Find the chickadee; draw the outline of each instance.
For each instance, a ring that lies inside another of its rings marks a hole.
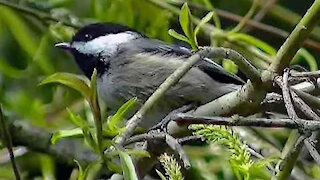
[[[98,94],[110,109],[116,111],[120,106],[133,97],[137,97],[139,106],[141,106],[147,99],[174,70],[182,65],[192,54],[191,50],[180,46],[168,44],[159,40],[151,39],[140,33],[130,28],[120,25],[109,23],[96,23],[84,27],[78,31],[70,42],[59,43],[54,46],[67,50],[72,53],[77,63],[85,75],[90,78],[95,67],[97,70],[97,80]],[[244,82],[239,77],[226,71],[219,65],[208,59],[203,59],[196,64],[179,82],[168,90],[160,101],[154,105],[141,126],[146,128],[150,127],[158,122],[173,110],[190,103],[196,103],[200,105],[211,101],[223,95],[238,89]]]

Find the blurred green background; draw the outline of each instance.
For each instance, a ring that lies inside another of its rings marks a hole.
[[[72,27],[63,25],[63,21],[70,22],[75,26],[96,22],[112,22],[122,24],[134,28],[150,37],[160,39],[172,43],[183,44],[168,35],[168,30],[172,29],[182,33],[177,15],[168,9],[157,6],[147,0],[11,0],[10,2],[29,8],[40,14],[38,18],[20,10],[0,5],[0,101],[3,105],[7,117],[11,119],[24,121],[52,132],[58,129],[64,129],[73,128],[65,108],[69,107],[72,111],[88,118],[92,118],[85,103],[80,94],[67,87],[54,85],[38,86],[39,82],[46,77],[56,72],[68,72],[82,74],[70,55],[54,47],[55,42],[69,41],[76,29]],[[193,176],[197,177],[202,176],[203,179],[233,179],[234,177],[227,162],[227,156],[221,147],[210,146],[188,148],[195,168]],[[290,32],[296,23],[295,19],[304,14],[314,1],[310,0],[278,0],[277,7],[282,8],[268,13],[262,22],[284,30]],[[18,159],[19,165],[26,171],[22,171],[23,176],[32,179],[57,179],[53,174],[55,162],[50,157],[26,151]],[[249,0],[210,0],[216,8],[239,15],[244,16],[253,2]],[[284,38],[254,28],[248,33],[266,42],[277,49],[284,43]],[[0,153],[0,179],[13,179],[10,163],[6,159],[6,151],[4,148]],[[238,24],[228,19],[221,18],[223,29],[230,29]],[[191,7],[192,14],[200,18],[208,12]],[[318,48],[306,48],[316,60],[320,56]],[[200,33],[199,45],[210,45],[207,37]],[[286,131],[275,131],[280,144],[286,136]],[[309,174],[316,174],[320,171],[318,165],[309,169]],[[43,14],[62,21],[60,22],[56,22],[41,18]],[[190,0],[190,2],[204,6],[206,0]],[[158,0],[173,5],[182,1],[174,1]],[[301,59],[300,64],[308,68],[310,64]],[[320,34],[311,37],[316,41],[320,39]],[[317,60],[312,63],[319,64]]]

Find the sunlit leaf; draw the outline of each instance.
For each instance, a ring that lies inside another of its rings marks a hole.
[[[310,68],[311,71],[315,71],[319,69],[318,68],[317,61],[314,56],[305,49],[303,48],[301,48],[298,52],[299,57],[304,59],[308,64]],[[292,61],[292,64],[297,63],[297,60],[300,60],[298,59],[294,61]]]
[[[76,160],[73,161],[77,164],[78,168],[78,178],[76,179],[80,180],[84,180],[83,176],[84,178],[84,171],[82,165]]]
[[[196,27],[194,31],[194,36],[195,40],[193,41],[197,42],[197,35],[199,32],[199,31],[203,25],[210,21],[210,20],[213,16],[214,13],[213,12],[209,12],[206,16],[202,18],[200,22]]]
[[[56,172],[55,166],[55,162],[53,158],[54,157],[52,157],[48,155],[44,155],[44,154],[40,156],[40,163],[41,171],[43,179],[44,180],[51,180],[56,179],[56,175],[55,170]]]
[[[197,48],[197,44],[194,40],[194,36],[193,27],[192,18],[190,10],[187,4],[188,3],[184,3],[184,5],[182,6],[179,18],[180,26],[181,24],[182,29],[187,37],[189,41],[188,41],[192,48],[192,49],[196,50]]]
[[[52,83],[59,83],[65,85],[74,89],[81,93],[85,98],[89,99],[91,95],[91,92],[89,87],[85,80],[81,77],[77,75],[69,73],[56,73],[52,75],[43,80],[40,84],[41,85]]]
[[[150,155],[148,151],[141,149],[128,149],[127,151],[126,149],[126,154],[127,152],[130,156],[135,157],[140,157],[138,158],[146,157],[150,157]],[[114,151],[108,154],[110,158],[111,157],[118,156],[119,154],[119,152],[118,151]]]
[[[54,133],[52,137],[51,138],[51,143],[54,144],[59,140],[63,138],[72,137],[78,137],[83,135],[83,132],[81,128],[74,128],[76,129],[68,130],[60,130]]]
[[[223,60],[222,64],[223,64],[224,69],[228,70],[227,71],[232,73],[235,74],[238,72],[238,67],[233,61],[229,60],[225,59],[227,60]]]
[[[185,42],[189,43],[189,42],[188,38],[183,35],[178,33],[172,29],[171,28],[168,32],[169,35],[175,38]]]
[[[83,129],[83,133],[85,141],[91,148],[97,152],[99,151],[99,149],[97,145],[97,142],[95,138],[95,137],[96,136],[91,133],[89,128],[83,128],[82,131]]]
[[[82,117],[78,115],[75,115],[74,112],[73,114],[69,108],[66,108],[67,111],[72,122],[76,125],[82,128],[84,127],[88,127],[88,126],[84,119],[80,118]]]
[[[142,158],[140,157],[150,157],[150,155],[148,151],[141,149],[130,149],[128,150],[127,151],[127,152],[130,156]]]
[[[123,176],[125,180],[138,180],[137,174],[136,174],[134,165],[131,158],[128,153],[118,147],[116,147],[117,151],[118,151],[121,163],[122,170],[123,172]]]
[[[132,98],[124,104],[117,110],[116,114],[112,116],[109,120],[107,124],[107,129],[111,131],[118,131],[118,129],[117,124],[122,121],[129,112],[133,109],[135,104],[136,104],[137,100],[137,98]]]
[[[91,99],[92,97],[95,101],[97,97],[97,82],[96,84],[97,76],[97,71],[98,70],[94,69],[91,79],[90,88],[91,86]]]
[[[191,13],[187,3],[184,3],[181,9],[180,15],[179,17],[179,21],[183,31],[184,31],[185,35],[190,39],[190,38],[192,35],[193,28],[192,26],[191,17]]]
[[[91,168],[98,163],[99,163],[99,161],[91,163],[84,169],[80,163],[76,160],[73,161],[77,164],[78,168],[78,176],[77,180],[86,180],[88,175]]]

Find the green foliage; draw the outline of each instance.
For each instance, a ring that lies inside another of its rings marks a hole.
[[[202,26],[209,22],[212,18],[213,16],[214,18],[214,12],[209,12],[206,16],[202,18],[200,22],[196,27],[194,30],[194,41],[198,46],[197,41],[198,43],[197,36]]]
[[[91,95],[91,91],[89,87],[88,82],[81,76],[69,73],[56,73],[52,75],[43,80],[39,85],[43,85],[51,83],[59,83],[72,88],[82,94],[86,99],[90,99]]]
[[[133,98],[131,99],[121,106],[115,114],[109,118],[108,119],[107,123],[104,124],[104,135],[114,136],[118,135],[121,129],[121,128],[118,127],[118,124],[122,123],[122,122],[127,115],[134,107],[136,103],[137,99],[138,98]]]
[[[138,180],[137,174],[136,174],[134,165],[133,164],[132,160],[128,153],[123,150],[120,148],[116,146],[117,151],[118,151],[121,162],[122,169],[123,173],[124,180]]]
[[[188,127],[195,132],[193,134],[200,136],[204,139],[209,143],[213,143],[217,142],[227,147],[231,155],[229,159],[229,162],[238,180],[239,179],[251,180],[258,179],[270,179],[271,175],[265,167],[265,163],[270,163],[269,159],[267,160],[254,162],[250,157],[250,153],[247,148],[247,145],[243,142],[241,140],[235,132],[231,129],[227,127],[223,126],[201,125],[192,125]]]
[[[68,130],[60,130],[54,133],[52,137],[51,138],[51,143],[54,144],[59,140],[63,138],[72,137],[78,137],[83,135],[83,132],[81,128],[74,128],[76,129]]]
[[[163,153],[159,158],[159,160],[165,171],[169,179],[168,180],[182,180],[184,179],[181,172],[181,168],[180,166],[173,156],[167,155],[169,154]],[[167,178],[159,171],[157,169],[157,174],[159,175],[162,180],[167,180]]]
[[[186,2],[183,6],[182,6],[179,18],[179,21],[182,29],[185,35],[185,36],[178,33],[173,30],[169,30],[169,35],[173,36],[173,37],[186,42],[189,43],[193,50],[196,50],[198,46],[197,42],[196,41],[193,22],[192,21],[192,16],[189,8]]]
[[[301,48],[298,52],[298,56],[295,58],[294,59],[291,63],[292,64],[296,64],[300,61],[301,61],[305,60],[308,65],[310,70],[313,71],[314,71],[318,70],[318,66],[317,61],[313,55],[304,48]]]
[[[88,176],[89,172],[89,170],[97,163],[90,163],[87,167],[86,165],[85,170],[80,163],[76,160],[73,161],[77,164],[78,168],[78,176],[77,180],[86,180]]]

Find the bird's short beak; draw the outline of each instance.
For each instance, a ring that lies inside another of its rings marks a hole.
[[[72,49],[72,47],[70,43],[66,42],[61,42],[63,43],[59,43],[55,44],[55,48],[56,47],[63,49],[68,50]]]

